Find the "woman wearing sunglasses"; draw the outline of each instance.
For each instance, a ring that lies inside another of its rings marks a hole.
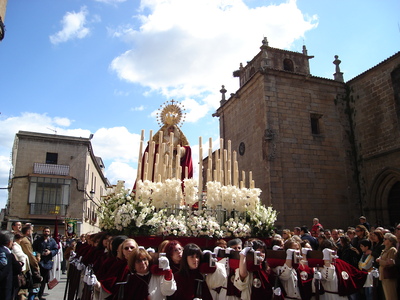
[[[135,249],[129,254],[128,263],[129,272],[124,283],[121,285],[118,299],[129,300],[165,300],[167,296],[173,295],[177,288],[171,268],[170,270],[168,259],[165,257],[159,257],[157,264],[152,265],[153,257],[142,247]]]

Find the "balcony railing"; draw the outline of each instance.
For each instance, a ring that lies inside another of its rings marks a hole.
[[[52,175],[56,175],[69,176],[69,171],[70,167],[67,165],[47,164],[38,163],[34,163],[33,169],[33,173],[38,174]]]
[[[45,204],[41,204],[31,203],[30,206],[30,214],[33,215],[65,215],[66,211],[67,205],[63,205]]]

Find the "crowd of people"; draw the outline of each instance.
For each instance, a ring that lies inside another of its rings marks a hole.
[[[63,244],[58,236],[53,239],[50,227],[44,226],[41,234],[35,233],[33,225],[29,223],[23,224],[19,221],[12,222],[12,231],[4,230],[0,232],[0,299],[11,300],[33,300],[37,298],[41,300],[46,300],[43,297],[44,291],[50,282],[58,282],[62,268],[62,261],[66,261],[63,256]],[[66,267],[62,272],[66,274]]]
[[[173,300],[212,299],[242,300],[263,299],[399,299],[400,257],[399,245],[400,239],[400,224],[393,228],[372,227],[362,215],[359,225],[345,229],[326,229],[316,217],[310,230],[305,226],[281,230],[268,239],[219,239],[213,249],[202,249],[194,243],[182,244],[179,240],[165,239],[161,244],[145,249],[132,237],[101,232],[83,235],[78,238],[60,237],[52,238],[50,228],[44,226],[42,234],[34,238],[31,225],[13,222],[13,231],[1,231],[0,236],[0,299],[12,300],[17,299],[44,300],[43,293],[47,283],[53,278],[57,278],[57,271],[67,274],[67,286],[64,299],[73,300],[133,299],[144,300],[169,299]],[[28,287],[20,286],[17,274],[31,274],[31,283]]]

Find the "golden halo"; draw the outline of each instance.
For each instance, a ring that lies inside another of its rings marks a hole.
[[[159,113],[157,113],[157,119],[160,126],[161,126],[161,124],[169,126],[174,125],[181,126],[183,123],[186,116],[185,110],[183,105],[178,102],[174,100],[173,100],[165,102],[163,105],[160,106]]]

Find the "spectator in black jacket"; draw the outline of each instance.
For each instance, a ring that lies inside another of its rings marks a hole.
[[[0,299],[5,300],[12,300],[14,297],[17,290],[16,277],[21,271],[22,267],[16,259],[11,250],[14,238],[14,234],[9,231],[1,231],[0,234]]]
[[[301,234],[300,238],[303,240],[304,240],[308,241],[313,250],[317,250],[319,245],[317,239],[311,236],[307,227],[306,226],[302,226],[301,229],[300,234]]]
[[[340,237],[341,248],[339,249],[338,254],[339,258],[357,268],[358,268],[359,256],[357,252],[357,249],[351,245],[351,243],[350,239],[347,235],[343,235],[345,236]]]
[[[42,296],[47,282],[49,281],[49,277],[50,271],[53,267],[53,258],[58,252],[58,246],[55,240],[51,236],[51,232],[49,227],[43,227],[43,235],[35,240],[33,244],[33,250],[36,251],[37,255],[40,256],[40,261],[39,263],[41,276],[43,277],[38,295],[39,300],[46,300]]]

